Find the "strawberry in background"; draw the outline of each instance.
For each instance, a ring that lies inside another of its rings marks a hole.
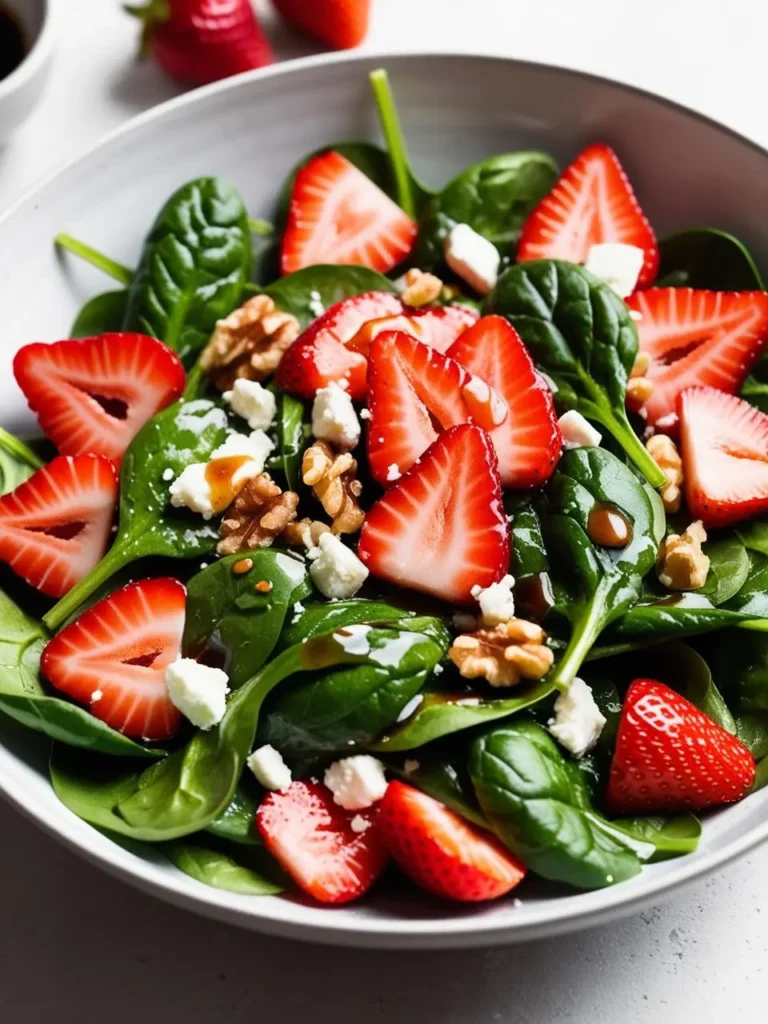
[[[350,49],[360,44],[367,34],[369,23],[371,0],[273,0],[275,7],[282,17],[294,27],[335,49]]]
[[[138,18],[143,23],[141,55],[151,55],[170,76],[184,83],[202,85],[270,64],[274,59],[270,45],[257,20],[250,0],[151,0],[145,5],[125,5],[126,12]]]

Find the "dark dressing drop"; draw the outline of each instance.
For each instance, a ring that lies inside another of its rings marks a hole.
[[[21,63],[24,58],[26,51],[24,34],[17,16],[0,4],[0,80],[9,76]]]
[[[589,515],[587,527],[587,534],[594,544],[602,547],[613,548],[625,548],[632,539],[632,525],[625,515],[615,508],[608,505],[600,504],[594,507]]]

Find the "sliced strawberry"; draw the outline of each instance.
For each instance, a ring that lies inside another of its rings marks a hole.
[[[397,265],[411,252],[418,226],[370,179],[344,156],[333,150],[312,158],[298,173],[292,189],[287,223],[281,246],[281,271],[285,275],[315,264],[361,265],[385,274]]]
[[[394,859],[400,867],[417,885],[440,896],[457,901],[474,902],[499,898],[514,888],[526,875],[526,867],[493,837],[468,823],[458,815],[436,800],[415,788],[397,780],[389,784],[381,805],[379,822],[383,837]]]
[[[749,750],[737,739],[675,691],[657,681],[639,678],[631,684],[623,704],[607,792],[607,801],[614,814],[662,813],[702,809],[740,800],[750,791],[755,775],[755,761]]]
[[[269,793],[259,807],[256,816],[257,827],[265,845],[301,889],[323,903],[340,904],[356,899],[368,891],[384,870],[388,860],[388,853],[381,839],[378,823],[378,806],[355,812],[346,811],[334,803],[331,792],[319,782],[295,781],[286,790]]]
[[[485,383],[475,378],[460,364],[408,335],[397,331],[389,331],[376,338],[371,347],[368,371],[368,404],[370,415],[368,434],[368,452],[370,469],[375,479],[384,485],[403,474],[436,439],[441,431],[472,419],[485,429],[492,429],[507,416],[506,406]]]
[[[416,463],[372,507],[364,520],[359,545],[359,556],[374,575],[399,585],[429,593],[451,603],[470,603],[472,586],[486,587],[504,577],[509,563],[509,530],[503,507],[496,455],[487,434],[477,426],[464,424],[445,431]]]
[[[745,401],[712,388],[697,387],[686,390],[680,397],[680,430],[686,497],[690,513],[695,518],[701,519],[706,527],[718,527],[746,520],[768,510],[768,416]]]
[[[347,380],[349,394],[355,399],[364,398],[367,363],[366,358],[358,353],[349,351],[345,346],[355,335],[362,325],[369,320],[403,312],[402,302],[393,294],[386,292],[368,292],[342,300],[329,308],[314,321],[284,353],[277,372],[277,383],[280,389],[307,399],[313,398],[317,390],[334,381]]]
[[[677,398],[682,391],[695,385],[710,386],[732,394],[740,388],[749,371],[768,343],[768,294],[762,292],[722,293],[686,288],[655,288],[632,295],[626,303],[635,313],[641,351],[650,355],[650,364],[646,373],[653,385],[653,390],[642,411],[649,424],[665,431],[675,431],[677,423]]]
[[[59,456],[11,492],[0,497],[0,560],[7,562],[13,570],[35,588],[52,597],[62,597],[97,564],[107,548],[118,492],[118,480],[113,464],[102,456],[82,455],[77,457]]]
[[[132,438],[152,416],[178,398],[184,389],[185,375],[179,357],[161,342],[145,335],[130,333],[108,333],[91,338],[61,341],[51,344],[35,343],[24,346],[16,354],[13,365],[15,376],[42,428],[62,454],[77,455],[85,453],[101,454],[119,462]]]
[[[371,320],[364,324],[347,344],[349,348],[366,356],[374,339],[383,332],[395,330],[404,332],[440,352],[446,352],[459,336],[477,321],[478,313],[471,308],[462,304],[451,304],[446,306],[422,309],[408,309],[404,312]]]
[[[177,731],[182,717],[168,696],[164,680],[166,667],[178,657],[184,625],[186,589],[174,578],[141,579],[116,591],[87,610],[49,642],[42,655],[41,668],[54,687],[87,706],[93,715],[127,736],[154,741],[169,739]]]
[[[523,489],[539,486],[551,475],[560,456],[562,441],[550,388],[536,371],[528,351],[514,328],[502,316],[490,315],[482,318],[461,336],[449,350],[448,355],[491,386],[507,404],[510,415],[490,433],[498,457],[500,477],[504,487]]]
[[[598,143],[588,147],[563,172],[552,190],[529,215],[521,233],[517,256],[519,262],[536,259],[560,259],[580,264],[586,261],[591,246],[602,243],[622,243],[644,249],[645,259],[638,281],[638,287],[648,286],[654,279],[658,270],[659,253],[655,235],[636,198],[629,181],[615,153],[606,144]]]

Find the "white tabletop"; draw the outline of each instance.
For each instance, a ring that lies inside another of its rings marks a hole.
[[[55,1020],[125,1024],[147,1021],[221,1022],[255,1021],[359,1023],[361,1019],[412,1024],[428,1019],[450,1024],[573,1022],[577,1024],[720,1024],[743,1013],[764,1019],[768,947],[768,850],[762,849],[706,882],[626,922],[562,939],[482,952],[425,954],[373,953],[307,947],[241,932],[169,907],[116,882],[63,849],[5,805],[0,805],[0,1016],[10,1024]],[[620,0],[470,0],[378,0],[367,49],[448,49],[503,53],[587,69],[652,89],[703,111],[767,145],[768,121],[765,114],[764,55],[768,14],[752,0],[644,0],[643,4]],[[136,30],[114,0],[58,0],[60,40],[53,76],[43,102],[23,130],[0,153],[0,211],[51,168],[132,115],[179,91],[153,67],[132,61]],[[313,53],[313,47],[276,28],[274,36],[281,57]]]

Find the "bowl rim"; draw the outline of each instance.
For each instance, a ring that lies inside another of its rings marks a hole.
[[[29,51],[13,72],[0,82],[0,101],[21,89],[32,79],[42,72],[53,50],[57,15],[54,0],[42,0],[43,13],[41,26],[33,41]],[[34,190],[34,186],[25,193],[27,194]],[[42,180],[36,184],[42,186]],[[65,168],[59,167],[57,172]]]
[[[628,914],[656,901],[665,893],[695,882],[768,840],[768,818],[713,850],[676,861],[676,871],[657,875],[645,872],[620,886],[569,896],[567,908],[552,918],[545,901],[519,922],[485,916],[432,918],[338,916],[330,908],[313,908],[319,920],[299,920],[289,909],[301,906],[288,898],[252,903],[239,896],[196,883],[193,889],[170,875],[160,881],[151,862],[136,856],[126,864],[80,840],[79,827],[91,828],[72,814],[72,821],[52,822],[30,800],[23,783],[0,777],[0,794],[45,831],[110,874],[164,900],[240,926],[292,938],[351,945],[362,938],[368,946],[407,948],[467,947],[564,933],[595,925],[611,917]],[[398,63],[411,60],[476,60],[558,73],[602,83],[652,101],[694,119],[730,137],[768,159],[768,149],[707,115],[646,89],[574,67],[509,57],[494,51],[412,50],[377,50],[319,54],[252,71],[176,96],[124,122],[86,147],[78,155],[62,162],[28,188],[0,217],[0,229],[58,177],[112,141],[172,112],[249,82],[336,64]]]

